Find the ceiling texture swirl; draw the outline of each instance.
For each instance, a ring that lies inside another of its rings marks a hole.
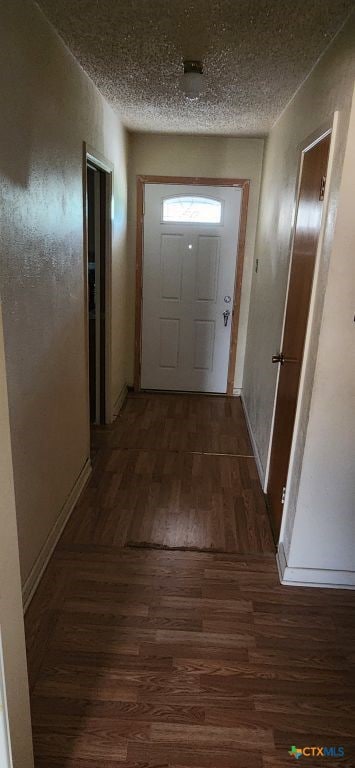
[[[40,0],[38,4],[76,58],[102,93],[117,111],[128,129],[136,131],[215,134],[234,136],[262,136],[266,134],[290,99],[355,7],[354,0],[47,0],[46,0]],[[188,101],[182,92],[183,59],[202,59],[205,79],[204,94],[196,101]]]

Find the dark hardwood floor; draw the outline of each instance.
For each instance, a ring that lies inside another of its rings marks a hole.
[[[143,395],[130,397],[113,429],[96,431],[95,439],[102,447],[96,455],[92,478],[80,503],[80,512],[73,516],[64,536],[66,541],[82,543],[113,544],[119,546],[150,547],[222,552],[249,553],[275,552],[271,530],[241,406],[240,399],[187,395]]]
[[[279,583],[269,529],[239,401],[220,398],[154,395],[131,397],[115,427],[95,432],[94,474],[55,551],[26,616],[26,626],[36,768],[281,768],[298,763],[288,752],[292,746],[343,746],[345,759],[325,758],[326,766],[355,766],[355,594],[349,591],[282,587]],[[188,551],[128,546],[135,541],[139,545],[199,547],[213,551]],[[301,757],[301,764],[321,765],[323,760]],[[168,489],[178,478],[179,492]],[[205,453],[240,455],[211,456]],[[174,524],[174,509],[180,519]]]

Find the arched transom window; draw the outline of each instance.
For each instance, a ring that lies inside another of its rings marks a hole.
[[[163,222],[168,223],[193,223],[220,224],[222,219],[222,205],[221,201],[211,198],[199,196],[190,196],[185,195],[181,196],[177,196],[164,199],[162,212]]]

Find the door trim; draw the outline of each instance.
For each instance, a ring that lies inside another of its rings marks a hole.
[[[145,184],[164,184],[198,186],[214,186],[235,187],[242,190],[242,196],[239,225],[233,305],[226,395],[232,396],[233,392],[235,368],[236,362],[241,296],[244,261],[247,218],[250,183],[250,179],[167,176],[144,175],[137,175],[136,238],[135,323],[134,379],[134,388],[136,392],[140,391],[141,385],[142,322],[143,282],[144,223],[144,190]]]
[[[87,185],[87,163],[90,162],[100,170],[105,172],[106,213],[105,220],[106,225],[104,233],[105,243],[105,423],[111,423],[113,419],[113,410],[111,384],[112,338],[112,217],[111,213],[112,209],[114,182],[114,165],[99,152],[84,141],[83,146],[83,161],[82,165],[83,181],[83,259],[84,281],[84,312],[85,334],[85,358],[87,385],[86,390],[87,406],[87,418],[89,426],[88,445],[88,456],[90,456],[90,408],[89,385],[89,349],[88,306],[89,297],[88,292],[88,208]]]

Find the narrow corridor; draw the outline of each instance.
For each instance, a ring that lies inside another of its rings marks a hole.
[[[143,394],[129,397],[114,427],[96,431],[93,475],[61,538],[26,617],[36,768],[217,768],[282,768],[291,761],[288,752],[293,744],[341,744],[349,758],[340,764],[351,766],[355,742],[354,592],[282,587],[279,582],[266,510],[239,399],[217,397]]]

